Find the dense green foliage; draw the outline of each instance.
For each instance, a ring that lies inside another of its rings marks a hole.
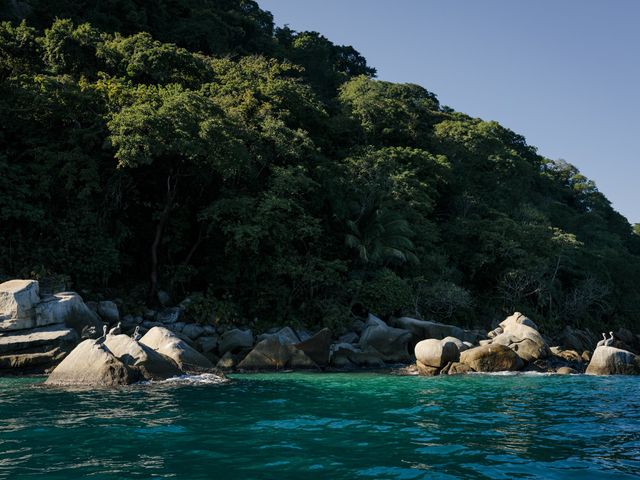
[[[175,299],[197,291],[191,309],[207,321],[286,323],[339,326],[354,312],[373,311],[381,315],[410,314],[468,325],[488,325],[515,309],[525,311],[552,332],[565,325],[588,326],[599,322],[640,328],[640,236],[586,177],[572,165],[543,158],[522,137],[496,123],[469,117],[439,104],[437,97],[420,86],[375,81],[375,72],[353,48],[335,45],[317,33],[274,28],[271,15],[247,0],[135,2],[131,0],[42,2],[3,1],[0,6],[5,21],[0,29],[0,276],[67,274],[78,289],[94,292],[107,289],[153,302],[158,289],[168,290]],[[209,305],[218,313],[209,319]]]

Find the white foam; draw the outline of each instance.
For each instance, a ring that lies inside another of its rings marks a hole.
[[[210,373],[203,373],[205,374],[191,375],[187,375],[187,374],[162,380],[155,380],[139,382],[138,385],[153,384],[220,384],[228,382],[228,378],[223,377]]]

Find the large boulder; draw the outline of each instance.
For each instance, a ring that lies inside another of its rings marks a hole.
[[[628,351],[608,346],[598,346],[594,352],[590,362],[585,372],[592,375],[635,374],[640,374],[640,357]]]
[[[126,335],[108,335],[104,342],[104,346],[117,358],[125,365],[131,369],[139,370],[140,376],[147,380],[160,380],[180,375],[182,373],[176,363],[171,358],[160,353],[137,341]]]
[[[331,355],[330,362],[331,366],[340,369],[352,369],[357,367],[372,368],[382,368],[385,364],[380,353],[374,350],[362,350],[359,346],[345,343],[331,345]]]
[[[38,282],[33,280],[11,280],[0,284],[0,331],[27,329],[38,326],[35,320],[35,306],[40,300]]]
[[[537,331],[538,327],[533,321],[521,313],[517,312],[508,317],[498,325],[505,331],[510,327],[518,325],[525,325],[534,329]]]
[[[285,343],[282,338],[276,335],[272,335],[259,342],[247,356],[238,364],[237,368],[241,370],[280,370],[288,368],[305,369],[316,369],[319,367],[305,353],[289,343]]]
[[[537,330],[532,327],[527,323],[512,321],[512,322],[500,324],[504,331],[493,338],[492,344],[500,344],[510,348],[521,358],[525,361],[534,361],[539,359],[548,357],[551,353],[546,342]]]
[[[523,368],[524,364],[523,360],[510,348],[501,344],[489,344],[466,350],[460,354],[460,363],[467,365],[472,369],[477,372],[517,371]]]
[[[80,336],[86,327],[92,330],[96,337],[101,335],[103,323],[96,313],[91,310],[84,302],[80,295],[74,292],[59,292],[42,300],[36,307],[37,325],[43,325],[63,323],[68,327],[75,329]]]
[[[97,305],[97,313],[106,323],[111,324],[116,324],[120,320],[120,316],[119,312],[118,307],[113,301],[100,301]]]
[[[140,380],[138,371],[129,369],[126,365],[117,358],[99,341],[88,339],[79,344],[52,372],[45,383],[49,385],[64,386],[68,385],[83,386],[110,387],[129,384]]]
[[[583,330],[571,327],[572,326],[566,325],[556,340],[557,344],[569,350],[574,350],[581,353],[585,351],[590,351],[595,349],[597,342],[602,338],[597,338],[588,330]]]
[[[267,338],[275,336],[282,342],[280,343],[291,345],[299,343],[300,339],[294,330],[290,327],[285,327],[270,333],[266,333],[262,334],[257,337],[257,341],[260,342]]]
[[[412,335],[414,344],[424,339],[428,338],[443,339],[450,336],[465,341],[476,343],[482,337],[481,332],[465,330],[456,326],[429,321],[416,319],[408,317],[401,317],[393,321],[393,326],[410,331]]]
[[[225,331],[222,335],[219,342],[218,349],[220,354],[223,355],[228,352],[234,353],[251,348],[253,346],[254,338],[251,330],[243,330],[235,328]]]
[[[152,328],[140,339],[140,343],[172,359],[182,371],[191,372],[196,372],[209,371],[213,368],[213,364],[205,357],[168,329],[156,326]]]
[[[363,331],[359,341],[359,345],[363,351],[372,350],[379,352],[382,359],[386,362],[409,362],[411,357],[408,352],[408,344],[412,336],[410,331],[403,329],[391,327],[380,320],[374,322],[370,317]]]
[[[309,338],[295,345],[295,348],[303,352],[317,365],[323,367],[329,364],[330,352],[332,337],[332,333],[328,328],[324,328]]]
[[[292,348],[288,345],[282,342],[278,336],[273,335],[259,342],[243,360],[239,363],[238,368],[245,370],[280,370],[285,368],[292,354]]]
[[[9,370],[22,373],[41,373],[55,365],[77,344],[78,336],[74,330],[66,328],[62,323],[33,329],[7,333],[0,335],[0,370]]]
[[[416,361],[425,366],[440,369],[450,362],[458,362],[460,355],[459,350],[455,343],[447,340],[427,339],[418,343],[415,348],[415,353]]]

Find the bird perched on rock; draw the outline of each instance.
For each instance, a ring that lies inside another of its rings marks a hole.
[[[605,346],[610,346],[612,345],[614,341],[614,337],[613,332],[609,332],[610,336],[610,338],[605,340],[604,345]]]
[[[138,341],[141,337],[140,331],[140,327],[138,326],[136,326],[133,334],[132,337],[134,341]]]
[[[603,346],[607,340],[606,333],[602,332],[603,340],[601,340],[598,342],[596,347]]]
[[[121,333],[121,322],[118,322],[118,324],[110,330],[109,330],[108,334],[109,336],[113,335],[117,335]]]
[[[105,342],[107,335],[107,325],[103,325],[103,335],[95,341],[96,346],[97,345],[101,345]]]

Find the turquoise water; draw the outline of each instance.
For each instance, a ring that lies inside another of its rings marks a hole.
[[[0,379],[0,478],[20,479],[27,478],[66,479],[84,477],[100,479],[148,478],[213,479],[287,478],[404,479],[503,478],[613,479],[640,478],[640,377],[532,376],[466,376],[426,378],[367,373],[343,374],[291,374],[237,375],[227,384],[187,381],[136,386],[119,390],[69,391],[42,388],[42,379]]]

